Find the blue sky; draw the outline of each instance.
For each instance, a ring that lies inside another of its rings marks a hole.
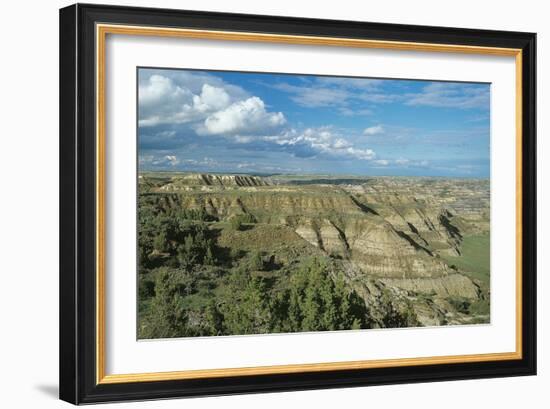
[[[488,177],[490,168],[490,84],[484,84],[255,73],[140,68],[138,72],[138,142],[140,170],[163,170],[208,172],[370,175],[477,177]]]

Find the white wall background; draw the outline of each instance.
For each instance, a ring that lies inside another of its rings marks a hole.
[[[67,406],[57,399],[58,351],[58,8],[70,4],[63,0],[4,2],[2,9],[1,33],[0,96],[1,118],[0,141],[0,253],[2,260],[0,274],[0,406],[8,408],[46,408]],[[545,114],[550,110],[547,89],[550,55],[548,15],[545,2],[536,0],[508,1],[461,0],[456,2],[408,0],[377,2],[341,0],[331,2],[284,0],[265,2],[246,0],[159,0],[103,1],[98,3],[147,6],[397,23],[529,31],[538,32],[538,209],[550,207],[549,192],[545,182],[550,171],[550,144],[545,138],[550,123]],[[546,314],[550,306],[550,297],[543,296],[550,286],[545,273],[550,263],[548,256],[550,217],[548,212],[539,211],[538,269],[539,375],[535,377],[499,379],[254,395],[165,401],[152,403],[125,403],[115,407],[174,408],[184,405],[191,408],[244,407],[332,407],[344,404],[386,408],[432,408],[525,407],[544,408],[550,403],[550,356],[547,351],[549,322]]]

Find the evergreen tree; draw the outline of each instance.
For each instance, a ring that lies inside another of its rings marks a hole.
[[[152,299],[148,318],[141,330],[143,338],[163,338],[183,336],[187,335],[187,329],[188,317],[183,304],[183,298],[181,294],[185,291],[175,272],[164,270],[159,274],[155,283],[155,295]]]
[[[263,279],[255,277],[251,277],[250,274],[241,270],[237,274],[239,275],[231,280],[230,290],[228,294],[229,298],[225,304],[223,314],[225,319],[224,323],[229,334],[244,334],[265,333],[270,332],[272,322],[267,287]],[[242,282],[245,277],[247,278],[245,283]]]
[[[220,310],[216,304],[216,303],[213,299],[210,300],[206,309],[205,318],[206,324],[211,335],[222,335],[224,332],[224,317]]]
[[[168,241],[167,236],[165,231],[161,231],[155,238],[153,243],[154,249],[161,252],[165,252],[168,251],[169,246],[168,245]]]
[[[212,247],[212,245],[209,241],[208,244],[206,248],[206,253],[204,259],[204,264],[212,266],[216,265],[216,260],[213,254]]]

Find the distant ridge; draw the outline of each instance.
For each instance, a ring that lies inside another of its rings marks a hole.
[[[216,186],[224,186],[228,187],[233,186],[244,187],[263,186],[267,186],[271,185],[268,179],[256,176],[240,175],[221,175],[201,173],[197,174],[190,174],[176,177],[173,181],[183,185]]]

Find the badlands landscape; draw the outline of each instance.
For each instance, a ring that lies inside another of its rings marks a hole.
[[[207,174],[176,172],[145,172],[139,174],[138,241],[139,265],[139,338],[156,338],[428,326],[490,323],[489,261],[490,188],[488,179],[431,178],[427,177],[372,177],[305,175],[265,175]]]

